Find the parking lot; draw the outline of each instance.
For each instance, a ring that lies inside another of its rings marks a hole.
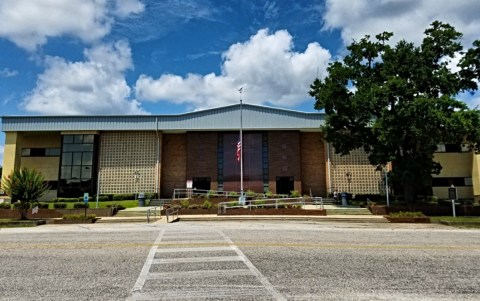
[[[480,265],[480,230],[465,230],[433,225],[358,224],[279,221],[244,221],[240,222],[181,222],[170,224],[145,224],[139,223],[72,225],[50,225],[33,228],[14,228],[0,229],[0,263],[2,271],[0,275],[0,300],[247,300],[478,300],[480,295]]]

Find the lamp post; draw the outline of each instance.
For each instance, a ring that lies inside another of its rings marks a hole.
[[[381,171],[384,173],[385,181],[386,200],[387,208],[389,205],[389,193],[388,176],[388,171],[386,167],[384,165],[378,164],[376,167],[375,171]]]
[[[139,181],[140,173],[137,171],[135,171],[133,175],[134,175],[134,182],[135,188],[134,186],[135,193],[134,191],[135,196],[135,200],[137,200],[138,183]]]

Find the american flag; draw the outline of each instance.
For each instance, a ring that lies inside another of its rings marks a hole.
[[[237,150],[236,154],[237,158],[237,161],[240,162],[241,154],[241,147],[242,149],[241,141],[238,141],[237,146]]]

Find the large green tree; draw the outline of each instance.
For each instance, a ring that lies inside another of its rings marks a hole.
[[[4,180],[2,186],[6,193],[11,199],[12,203],[20,202],[18,209],[19,208],[22,220],[27,218],[27,211],[30,204],[38,200],[49,188],[44,177],[41,173],[34,169],[21,168],[13,170]]]
[[[396,194],[404,194],[407,201],[414,201],[417,194],[424,194],[427,187],[431,187],[431,174],[440,172],[441,166],[432,159],[439,143],[469,143],[472,148],[476,150],[480,139],[480,117],[478,110],[468,108],[464,102],[457,100],[459,93],[477,90],[480,66],[480,42],[476,41],[470,49],[464,50],[460,42],[462,34],[450,25],[436,21],[425,31],[424,39],[419,46],[403,40],[392,46],[388,43],[393,34],[386,32],[377,35],[375,40],[366,36],[359,41],[355,41],[347,47],[349,52],[343,60],[331,63],[328,68],[328,75],[324,80],[316,79],[311,86],[310,95],[316,98],[315,109],[325,110],[326,118],[324,129],[327,141],[332,143],[337,153],[344,155],[357,148],[364,148],[372,165],[392,163],[393,167],[392,176]],[[455,56],[462,57],[459,61]]]

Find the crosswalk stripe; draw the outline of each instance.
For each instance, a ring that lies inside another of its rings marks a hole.
[[[215,262],[236,261],[243,261],[242,257],[236,256],[219,256],[215,257],[201,257],[179,258],[174,258],[154,259],[151,264],[155,264],[186,263],[209,262]]]

